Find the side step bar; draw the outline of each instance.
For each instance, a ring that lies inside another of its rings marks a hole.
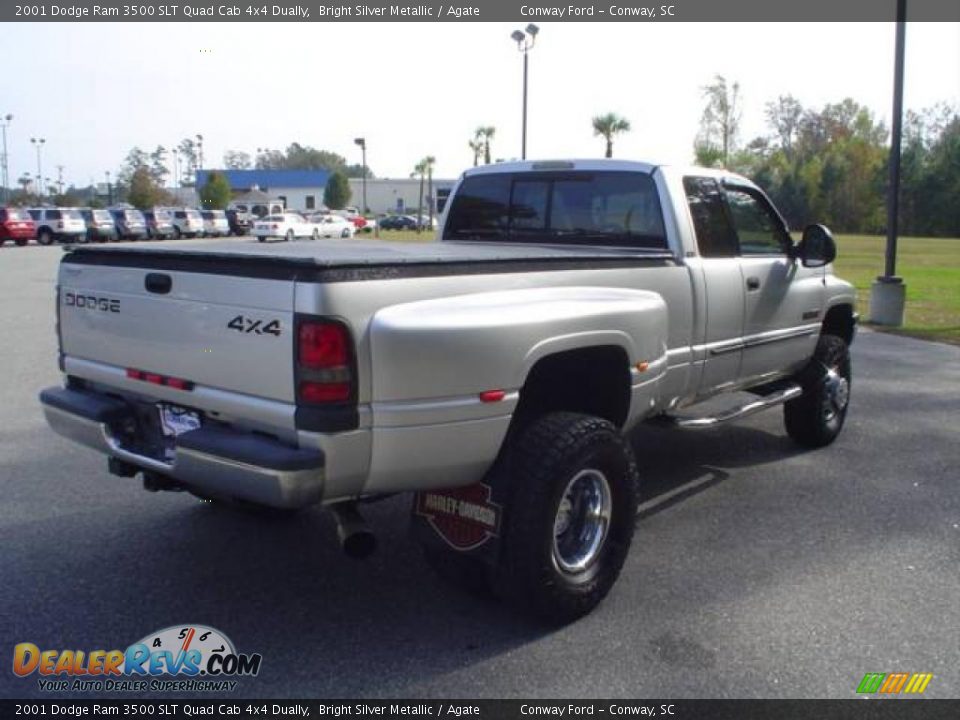
[[[708,429],[727,422],[734,421],[761,411],[784,403],[802,395],[802,388],[797,383],[790,383],[745,404],[725,410],[713,416],[683,417],[672,415],[661,416],[663,421],[673,427],[684,429]]]

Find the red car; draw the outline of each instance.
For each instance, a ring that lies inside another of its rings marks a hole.
[[[27,244],[29,240],[36,237],[36,227],[35,223],[26,210],[15,208],[0,208],[0,245],[7,240],[13,240],[19,247]]]

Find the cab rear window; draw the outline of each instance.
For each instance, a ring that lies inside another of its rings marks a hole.
[[[648,174],[637,172],[616,172],[564,171],[566,172],[484,173],[465,178],[453,199],[444,231],[444,240],[601,245],[658,249],[668,248],[656,185]]]

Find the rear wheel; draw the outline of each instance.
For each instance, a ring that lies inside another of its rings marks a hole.
[[[532,422],[518,437],[508,459],[511,494],[505,508],[502,558],[494,574],[494,590],[509,602],[552,623],[566,624],[590,612],[602,601],[618,577],[632,541],[638,498],[638,477],[636,465],[628,443],[613,424],[601,418],[566,412],[548,414]]]
[[[318,229],[314,228],[314,229],[311,236],[314,241],[318,240],[320,236]]]
[[[825,334],[820,337],[813,358],[798,378],[803,389],[803,396],[784,404],[784,419],[787,432],[794,441],[803,446],[813,448],[826,446],[834,441],[842,429],[848,409],[852,376],[849,349],[846,342],[838,336]]]
[[[294,241],[295,237],[294,231],[291,229],[286,232],[285,239],[289,242],[290,242]]]
[[[174,238],[178,240],[182,238],[182,232],[179,227],[180,226],[174,226],[173,233],[174,234]]]
[[[28,243],[28,239],[22,238],[20,239],[15,239],[15,244],[20,247],[26,246]]]
[[[341,237],[344,238],[349,238],[350,236],[350,231],[348,228],[344,228],[342,232],[341,233]]]

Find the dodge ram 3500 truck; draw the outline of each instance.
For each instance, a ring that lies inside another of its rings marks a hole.
[[[781,216],[758,186],[726,171],[605,160],[500,163],[466,171],[453,189],[435,243],[315,242],[266,247],[248,240],[77,248],[65,253],[58,276],[57,328],[64,385],[40,393],[47,421],[56,432],[106,454],[112,474],[142,477],[146,489],[187,490],[210,500],[292,509],[319,503],[333,510],[345,551],[361,556],[375,544],[357,509],[358,502],[414,490],[413,518],[429,560],[443,575],[490,590],[554,622],[567,622],[595,608],[616,581],[631,542],[638,502],[638,469],[625,434],[643,420],[696,429],[783,404],[786,432],[804,447],[827,446],[842,430],[852,381],[848,347],[855,333],[854,289],[831,272],[836,246],[827,228],[811,224],[795,245]],[[748,401],[715,414],[699,414],[689,407],[717,393],[746,390]]]

